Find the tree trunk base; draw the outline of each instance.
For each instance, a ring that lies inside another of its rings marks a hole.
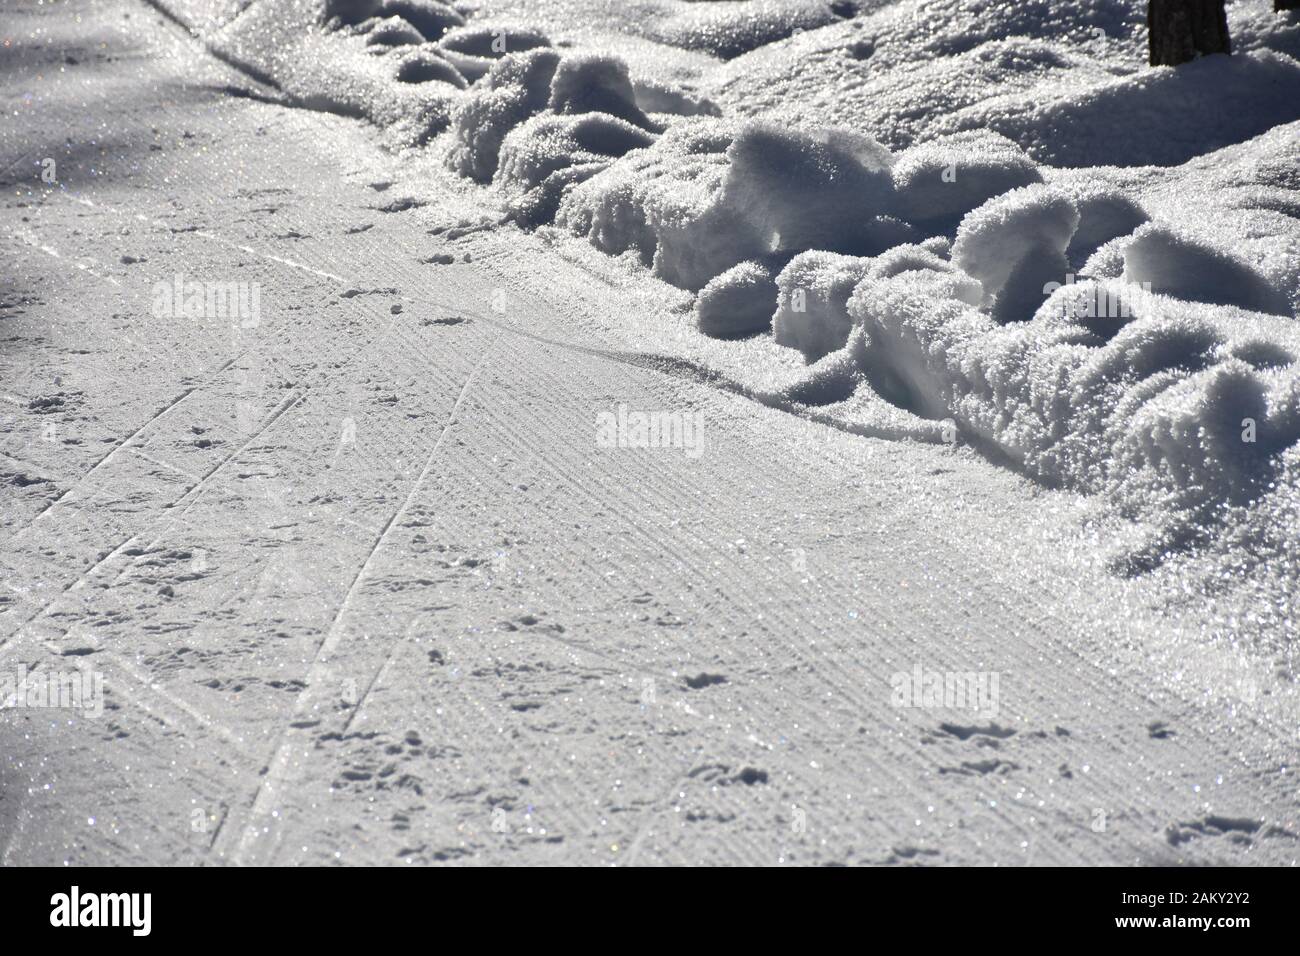
[[[1150,0],[1148,10],[1150,64],[1175,66],[1206,54],[1231,53],[1224,0]],[[1275,0],[1276,3],[1300,3],[1300,0]]]

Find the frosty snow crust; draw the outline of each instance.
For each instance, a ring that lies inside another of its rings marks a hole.
[[[459,174],[500,191],[512,220],[530,228],[553,223],[612,255],[632,254],[664,281],[695,293],[699,331],[721,338],[770,333],[813,365],[804,398],[812,405],[855,396],[953,425],[968,440],[1039,481],[1107,495],[1126,512],[1151,517],[1173,535],[1266,493],[1285,453],[1300,440],[1300,380],[1295,322],[1295,268],[1264,273],[1247,261],[1152,218],[1114,179],[1088,172],[1064,176],[1037,160],[1071,166],[1117,161],[1182,162],[1185,150],[1158,111],[1185,100],[1218,103],[1225,129],[1240,139],[1300,116],[1300,66],[1258,24],[1244,55],[1193,64],[1183,72],[1100,73],[1085,95],[1044,98],[1035,93],[1064,55],[1041,41],[1050,34],[1123,44],[1132,41],[1138,4],[1103,0],[1054,10],[1050,4],[932,4],[927,16],[910,0],[846,26],[853,5],[765,0],[746,16],[744,4],[705,4],[627,30],[685,49],[730,59],[802,30],[814,31],[757,54],[759,68],[732,75],[741,86],[762,76],[787,89],[801,82],[781,57],[835,55],[878,64],[861,82],[875,83],[887,68],[896,94],[939,61],[951,72],[1008,73],[998,101],[962,100],[962,86],[921,75],[919,85],[953,101],[930,110],[927,130],[882,92],[881,137],[892,151],[861,127],[744,118],[689,88],[637,78],[617,56],[556,49],[542,30],[429,0],[262,0],[233,22],[215,44],[234,60],[252,65],[302,102],[367,117],[416,144],[445,131],[445,161]],[[1264,97],[1249,116],[1233,105],[1247,95]],[[723,106],[736,101],[731,81],[716,85]],[[580,17],[584,3],[573,0],[556,15]]]

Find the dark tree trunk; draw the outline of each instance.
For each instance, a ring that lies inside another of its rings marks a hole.
[[[1198,55],[1216,53],[1231,53],[1224,0],[1150,0],[1148,10],[1150,65],[1176,65],[1195,59]],[[1300,0],[1276,0],[1276,2],[1300,2]]]

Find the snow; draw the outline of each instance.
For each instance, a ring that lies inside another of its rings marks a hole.
[[[1085,175],[1055,180],[1054,185],[1068,195],[1079,214],[1079,222],[1065,251],[1072,264],[1081,264],[1112,240],[1129,235],[1149,220],[1149,216],[1139,202],[1125,193],[1122,189],[1102,179]]]
[[[886,214],[892,195],[889,152],[866,136],[838,129],[785,129],[759,121],[735,125],[721,121],[693,120],[673,126],[651,149],[631,154],[566,198],[556,219],[611,253],[636,248],[653,263],[655,273],[683,288],[698,289],[715,275],[746,259],[818,248],[854,253],[877,252],[915,236],[913,229]]]
[[[544,109],[549,101],[551,80],[559,64],[560,54],[548,49],[540,49],[523,54],[513,54],[502,58],[458,105],[453,116],[450,134],[452,142],[447,154],[449,164],[458,172],[480,182],[489,182],[496,173],[502,141],[515,126]]]
[[[1300,119],[1297,26],[1246,2],[1231,5],[1236,55],[1206,57],[1175,69],[1145,66],[1145,5],[1137,0],[1005,4],[985,0],[840,4],[803,0],[701,3],[648,0],[633,10],[593,0],[490,0],[456,9],[436,3],[258,1],[217,34],[215,47],[237,53],[301,100],[369,118],[400,144],[430,140],[451,169],[492,189],[508,221],[577,237],[694,296],[691,321],[709,339],[760,336],[814,364],[831,355],[858,355],[861,400],[934,420],[953,418],[979,442],[1044,482],[1109,494],[1130,514],[1232,499],[1273,469],[1280,448],[1260,441],[1231,467],[1209,403],[1245,418],[1259,368],[1198,343],[1208,306],[1293,319],[1300,292],[1291,138],[1280,132]],[[1202,428],[1204,447],[1176,455],[1167,435],[1183,439]],[[1289,354],[1270,331],[1252,355]],[[1271,382],[1268,416],[1283,415],[1278,382]],[[1108,381],[1104,396],[1079,381]],[[1104,476],[1127,474],[1120,492]],[[1266,373],[1286,380],[1290,362]],[[1107,417],[1124,401],[1123,421]],[[709,350],[708,362],[733,361]]]
[[[707,52],[724,59],[731,59],[802,31],[815,29],[840,20],[834,5],[826,0],[751,0],[743,5],[706,2],[678,5],[680,10],[664,18],[653,30],[652,35],[670,45]]]
[[[778,276],[777,312],[773,320],[774,337],[778,344],[797,349],[811,362],[843,347],[849,336],[853,322],[847,311],[847,302],[855,287],[867,274],[871,259],[819,251],[808,251],[794,257]]]
[[[871,280],[885,279],[908,272],[925,271],[940,273],[956,281],[950,290],[958,300],[974,305],[979,305],[983,291],[979,282],[961,274],[945,259],[931,250],[915,245],[899,245],[877,257],[854,257],[819,251],[809,251],[796,256],[778,277],[778,311],[774,321],[775,340],[779,344],[799,349],[811,362],[842,348],[849,338],[854,322],[848,311],[848,301],[861,284],[863,295],[871,295]]]
[[[769,269],[756,262],[743,262],[715,277],[701,290],[696,303],[696,322],[699,329],[706,334],[721,337],[742,335],[762,331],[770,325],[773,299],[776,287]]]
[[[647,129],[652,125],[637,104],[627,67],[622,60],[609,56],[593,54],[578,54],[564,57],[552,78],[549,110],[562,114],[603,113]]]
[[[984,131],[972,131],[944,136],[914,146],[901,153],[892,167],[895,195],[892,209],[901,219],[943,232],[956,225],[968,213],[990,199],[1014,189],[1043,181],[1037,165],[1016,145],[1004,137]]]
[[[712,278],[746,259],[761,257],[770,250],[759,233],[742,213],[719,201],[729,164],[727,152],[737,134],[733,123],[717,119],[691,117],[671,127],[649,148],[632,153],[566,195],[557,213],[556,223],[590,239],[600,250],[616,255],[634,249],[658,276],[682,288],[699,290]]]
[[[1300,24],[1257,0],[1229,4],[1235,52],[1165,69],[1145,66],[1145,1],[914,0],[832,3],[821,0],[477,0],[452,5],[431,0],[159,0],[257,89],[248,109],[329,111],[294,130],[353,130],[345,171],[386,169],[348,185],[346,207],[317,198],[309,228],[265,227],[246,210],[224,215],[238,267],[274,238],[294,251],[264,260],[314,276],[355,275],[368,291],[408,286],[388,320],[422,309],[418,334],[457,327],[472,343],[408,355],[409,342],[365,356],[364,390],[413,391],[387,462],[431,435],[441,495],[419,505],[449,524],[405,546],[426,565],[483,528],[482,553],[498,555],[527,537],[566,542],[577,513],[631,516],[576,535],[585,545],[653,525],[704,528],[716,509],[729,537],[674,539],[680,549],[647,574],[656,589],[715,575],[691,622],[735,617],[716,610],[760,528],[783,590],[761,613],[796,635],[766,655],[844,632],[849,662],[881,634],[843,631],[844,607],[870,592],[881,631],[921,629],[889,614],[900,594],[951,587],[954,606],[917,602],[912,620],[943,626],[955,647],[976,633],[962,619],[960,595],[995,583],[1008,639],[981,648],[994,656],[1041,641],[1056,626],[1082,631],[1122,616],[1102,650],[1138,660],[1122,673],[1145,691],[1146,657],[1158,643],[1173,661],[1161,693],[1214,696],[1180,682],[1185,658],[1251,654],[1278,699],[1293,692],[1300,492]],[[576,440],[589,410],[644,377],[657,401],[707,404],[709,439],[699,469],[611,465]],[[809,595],[807,619],[780,547],[798,533],[833,551],[853,586]],[[309,345],[349,350],[375,317],[320,283],[329,335],[295,315]],[[498,586],[520,607],[533,597],[519,567],[472,573],[457,554],[443,563],[489,598]],[[403,488],[347,485],[312,484],[313,500],[403,501]],[[565,505],[559,477],[538,506],[526,493],[550,475],[591,474],[591,497]],[[616,579],[629,569],[591,547],[580,572]],[[580,621],[545,633],[568,653],[589,649]],[[511,472],[508,484],[447,496],[447,489],[473,489],[487,461]],[[651,514],[624,489],[662,482],[663,514]],[[376,510],[348,527],[426,528],[414,514],[385,526]],[[1069,575],[1033,574],[1067,540]],[[1041,662],[1016,662],[1028,686],[1060,672]],[[601,626],[640,619],[616,595]],[[734,473],[711,456],[762,446]],[[457,626],[478,638],[497,626],[468,615]],[[1015,573],[987,559],[990,528]],[[501,336],[510,361],[479,374]],[[199,125],[216,157],[222,128],[210,118]],[[556,599],[571,612],[593,603],[576,590]],[[394,604],[412,566],[393,560]],[[673,654],[711,655],[728,641],[717,639]],[[266,309],[302,299],[287,281]],[[498,618],[542,632],[517,606]],[[300,363],[328,369],[339,357],[314,351]],[[528,554],[528,567],[548,566],[550,543]],[[577,564],[547,580],[545,588],[570,586]],[[457,415],[479,417],[466,447]],[[1071,593],[1040,615],[1054,586]],[[248,447],[274,462],[271,438]],[[124,534],[94,549],[115,557]],[[204,206],[229,201],[209,183]],[[666,605],[645,619],[678,622]]]
[[[1278,125],[1300,119],[1300,63],[1289,57],[1265,50],[1230,56],[1210,56],[1176,68],[1162,67],[1098,84],[1075,95],[1050,98],[1009,96],[965,110],[960,118],[942,123],[946,126],[991,128],[1022,144],[1038,161],[1068,167],[1100,166],[1177,165],[1209,150],[1252,138]]]
[[[467,81],[453,65],[443,58],[426,50],[415,50],[400,57],[395,78],[401,83],[416,83],[441,82],[463,89],[467,86]]]
[[[438,42],[439,51],[468,79],[475,80],[488,73],[496,62],[509,55],[549,46],[550,41],[546,34],[537,29],[512,23],[484,23],[476,22],[448,31]]]
[[[437,0],[381,0],[378,14],[398,18],[407,23],[417,31],[423,39],[434,41],[440,40],[451,31],[466,24],[464,17],[452,7]],[[326,18],[331,14],[327,6]]]
[[[931,418],[950,414],[979,441],[988,442],[1039,480],[1109,495],[1126,511],[1143,514],[1161,527],[1178,525],[1192,514],[1202,519],[1226,502],[1240,503],[1258,492],[1272,467],[1271,456],[1300,439],[1292,355],[1252,343],[1233,350],[1243,326],[1277,331],[1276,320],[1239,310],[1224,314],[1121,283],[1104,288],[1089,280],[1057,288],[1032,321],[1001,326],[993,318],[961,302],[953,290],[923,272],[858,285],[848,304],[850,314],[866,328],[890,379],[887,388],[909,407]],[[1257,426],[1256,438],[1242,442],[1247,418]],[[1265,369],[1254,368],[1242,355],[1264,360]]]
[[[871,138],[851,130],[832,128],[791,129],[759,121],[742,125],[727,152],[728,168],[718,201],[745,216],[768,249],[794,252],[817,248],[843,252],[868,252],[897,243],[905,228],[881,221],[892,192],[890,153]]]
[[[505,191],[516,194],[512,201],[512,215],[525,225],[539,225],[552,220],[564,190],[606,168],[609,160],[652,143],[652,137],[637,126],[604,113],[596,112],[574,116],[554,115],[548,112],[534,117],[510,132],[502,143],[495,182]]]
[[[1168,222],[1155,221],[1142,199],[1143,179],[1105,171],[1107,166],[1173,165],[1206,148],[1205,137],[1185,118],[1201,109],[1223,143],[1242,140],[1297,117],[1298,64],[1259,41],[1241,56],[1208,58],[1178,70],[1126,66],[1106,74],[1076,61],[1105,48],[1121,62],[1140,51],[1137,5],[1096,2],[1061,12],[1047,5],[947,4],[939,11],[901,2],[763,49],[739,72],[734,59],[711,87],[721,120],[665,115],[666,131],[653,141],[633,142],[628,130],[595,123],[608,147],[582,148],[551,119],[532,118],[510,137],[528,140],[498,182],[533,188],[562,168],[526,221],[554,223],[613,255],[631,252],[656,275],[697,295],[694,320],[705,334],[726,337],[771,329],[773,341],[817,362],[831,355],[858,355],[859,385],[880,399],[932,419],[953,417],[971,436],[1043,481],[1110,494],[1130,513],[1175,505],[1192,511],[1239,496],[1272,466],[1266,442],[1233,459],[1226,425],[1234,416],[1266,421],[1253,367],[1232,356],[1208,359],[1216,344],[1181,303],[1201,302],[1290,317],[1293,291],[1212,241],[1180,235]],[[736,101],[736,89],[761,80],[804,100],[779,78],[789,56],[812,56],[827,67],[804,74],[833,83],[865,62],[888,115],[865,108],[843,123],[812,122],[798,109],[768,115]],[[566,54],[552,84],[550,112],[606,112],[646,129],[657,129],[639,108],[629,69],[615,57]],[[844,352],[857,328],[865,333],[861,349]],[[1071,76],[1069,93],[1052,85],[1062,71]],[[913,98],[906,111],[888,102],[899,95]],[[738,107],[760,119],[727,118]]]
[[[1015,189],[986,203],[964,217],[958,229],[952,253],[953,262],[969,275],[981,282],[986,300],[1003,322],[1026,319],[1033,315],[1015,311],[1016,304],[1042,297],[1044,284],[1063,278],[1068,268],[1065,251],[1080,221],[1079,211],[1070,199],[1045,184]]]
[[[292,0],[288,3],[251,3],[237,16],[213,29],[207,39],[210,48],[220,57],[270,85],[296,105],[365,118],[388,130],[392,143],[421,144],[445,130],[466,75],[454,65],[430,65],[432,59],[447,60],[434,42],[444,27],[460,15],[435,17],[436,5],[420,6],[414,16],[431,32],[427,36],[400,14],[418,8],[359,1]],[[416,54],[423,66],[404,66]]]
[[[1150,224],[1136,231],[1124,247],[1124,277],[1126,281],[1148,286],[1151,291],[1183,299],[1237,306],[1249,310],[1287,316],[1292,314],[1286,297],[1248,264],[1240,261],[1225,250],[1217,249],[1181,236],[1168,226]]]

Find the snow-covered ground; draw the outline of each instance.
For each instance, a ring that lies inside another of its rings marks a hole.
[[[0,675],[81,675],[104,712],[16,698],[0,715],[0,853],[7,862],[1043,863],[1296,862],[1297,846],[1295,607],[1300,460],[1300,19],[1256,0],[1228,5],[1234,52],[1171,68],[1147,68],[1144,1],[612,0],[79,0],[5,13],[3,368]]]

